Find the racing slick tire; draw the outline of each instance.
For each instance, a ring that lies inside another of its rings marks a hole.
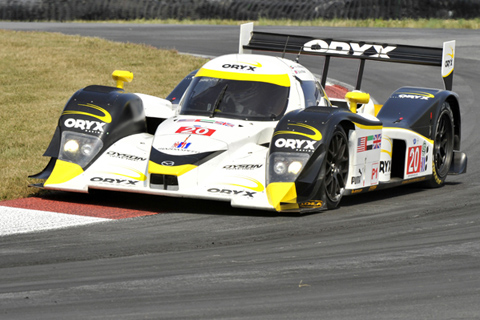
[[[430,188],[434,188],[443,186],[451,166],[453,156],[454,140],[454,123],[452,111],[448,102],[444,102],[442,106],[434,128],[434,133],[433,160],[432,169],[433,173],[431,179],[425,182],[425,185]]]
[[[327,209],[333,209],[337,207],[344,193],[348,175],[349,161],[348,140],[344,130],[341,126],[337,126],[332,135],[327,151],[325,161],[325,178],[324,182],[327,205]]]

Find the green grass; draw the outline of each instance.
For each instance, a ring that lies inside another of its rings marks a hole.
[[[48,158],[41,157],[49,143],[55,129],[59,115],[70,96],[79,89],[91,84],[114,85],[111,74],[115,69],[129,70],[134,73],[134,80],[125,86],[126,91],[140,92],[162,97],[166,96],[185,75],[201,66],[206,60],[179,54],[174,51],[159,50],[151,46],[119,43],[93,38],[48,33],[4,31],[0,30],[0,42],[2,46],[0,53],[0,94],[2,101],[0,108],[0,175],[2,179],[0,186],[0,200],[5,200],[28,196],[39,191],[28,186],[33,180],[27,178],[28,175],[40,172],[48,162]]]

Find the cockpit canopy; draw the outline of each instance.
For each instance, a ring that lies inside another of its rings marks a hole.
[[[195,77],[186,92],[182,101],[180,115],[198,115],[203,116],[232,118],[236,119],[260,121],[272,121],[277,120],[284,114],[287,107],[289,92],[289,87],[266,82],[262,82],[246,80],[235,80],[207,77]]]

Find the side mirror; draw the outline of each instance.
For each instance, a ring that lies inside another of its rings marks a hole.
[[[356,113],[358,103],[359,104],[365,104],[369,102],[370,100],[370,96],[368,93],[353,91],[351,92],[347,92],[345,96],[345,98],[350,105],[350,110],[354,113]]]
[[[124,88],[124,82],[131,82],[133,79],[133,73],[128,71],[120,70],[116,70],[112,73],[112,77],[115,82],[116,80],[116,87],[122,89]]]

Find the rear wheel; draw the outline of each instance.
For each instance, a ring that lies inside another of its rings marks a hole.
[[[325,181],[324,179],[326,198],[327,196],[327,208],[332,209],[337,207],[344,193],[348,174],[349,158],[347,137],[344,131],[341,127],[337,127],[333,134],[326,154]]]
[[[435,125],[434,130],[433,164],[432,167],[433,175],[431,179],[426,183],[428,187],[439,187],[443,185],[448,174],[451,164],[453,155],[454,135],[454,131],[453,114],[448,103],[444,102],[438,118]]]

